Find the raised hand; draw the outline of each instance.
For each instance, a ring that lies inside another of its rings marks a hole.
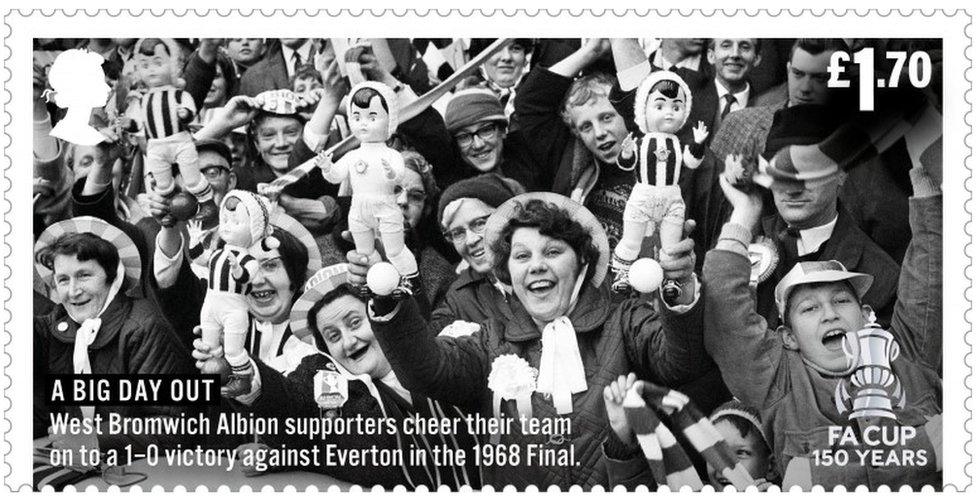
[[[261,109],[261,104],[254,98],[242,95],[232,97],[223,108],[220,108],[214,119],[220,119],[224,124],[232,129],[245,125],[251,121],[258,113]]]
[[[189,246],[193,247],[202,242],[204,231],[202,228],[202,222],[195,218],[187,221],[187,228],[189,239]]]
[[[703,121],[699,121],[697,125],[693,130],[694,142],[698,144],[703,144],[707,138],[709,134],[708,128]]]
[[[624,400],[627,393],[637,382],[636,374],[632,373],[626,375],[621,375],[614,381],[604,388],[603,395],[610,427],[616,434],[622,443],[628,444],[632,444],[636,441],[631,427],[626,418],[623,406]]]
[[[733,212],[730,218],[730,222],[734,222],[751,230],[758,222],[762,212],[762,200],[757,192],[747,193],[734,186],[724,175],[720,175],[719,180],[720,186],[726,198],[733,207]]]
[[[632,134],[628,134],[622,142],[621,145],[621,157],[627,159],[632,158],[636,151],[636,142],[634,139]]]
[[[730,184],[735,185],[741,181],[745,173],[745,169],[742,162],[742,155],[732,154],[728,154],[725,159],[724,163],[725,165],[724,172],[721,174],[728,180]]]

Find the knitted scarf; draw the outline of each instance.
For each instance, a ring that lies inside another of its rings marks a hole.
[[[691,461],[668,427],[658,417],[656,410],[668,416],[673,426],[682,432],[706,461],[714,468],[719,471],[741,492],[754,483],[744,466],[738,463],[719,433],[688,397],[682,393],[646,382],[638,382],[628,391],[623,404],[627,420],[636,434],[639,445],[658,484],[668,486],[673,492],[685,486],[690,486],[695,490],[701,490],[703,484]]]

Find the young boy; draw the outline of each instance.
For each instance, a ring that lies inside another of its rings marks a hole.
[[[715,410],[709,419],[719,433],[738,462],[743,465],[753,479],[757,480],[756,484],[760,491],[765,491],[768,487],[772,469],[771,450],[763,434],[758,411],[736,400],[730,400]],[[719,492],[732,483],[720,472],[707,463],[708,482]]]
[[[861,301],[873,277],[848,271],[837,261],[800,262],[777,284],[775,298],[783,324],[774,332],[756,312],[756,302],[749,285],[750,267],[747,246],[762,208],[761,198],[738,190],[723,176],[719,181],[734,210],[714,250],[707,254],[704,266],[705,344],[734,396],[746,404],[759,409],[765,437],[771,441],[775,471],[783,477],[783,487],[821,485],[828,489],[841,484],[850,490],[862,484],[873,490],[884,483],[894,489],[903,485],[940,487],[941,421],[942,250],[941,190],[935,179],[941,179],[940,141],[933,144],[906,137],[914,167],[911,172],[914,196],[910,199],[912,239],[903,263],[894,315],[889,333],[876,327],[870,305]],[[804,183],[802,179],[790,178],[789,169],[783,167],[787,159],[829,158],[812,150],[815,146],[792,146],[776,155],[768,167],[774,182]]]

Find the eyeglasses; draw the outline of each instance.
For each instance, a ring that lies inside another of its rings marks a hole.
[[[488,124],[478,129],[472,133],[461,133],[454,136],[457,143],[461,148],[466,148],[472,144],[476,135],[479,138],[484,142],[491,141],[495,139],[498,128],[496,124]]]
[[[460,244],[464,242],[468,231],[469,231],[477,235],[484,235],[487,221],[489,216],[486,215],[473,220],[466,226],[460,226],[447,230],[443,233],[445,238],[455,244]]]
[[[425,191],[421,189],[410,189],[406,191],[408,203],[415,204],[422,204],[426,201],[427,195]],[[398,197],[404,191],[403,187],[398,185],[394,187],[394,195]]]

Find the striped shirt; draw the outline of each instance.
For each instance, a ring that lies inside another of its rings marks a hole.
[[[617,164],[624,170],[634,170],[635,182],[660,186],[677,184],[682,164],[682,149],[677,137],[672,134],[651,132],[641,137],[636,140],[636,150],[634,155],[627,159],[620,157]]]
[[[168,137],[182,131],[188,130],[188,121],[182,123],[177,113],[180,108],[189,109],[192,115],[196,115],[196,107],[192,97],[189,93],[171,86],[153,88],[141,99],[141,110],[143,118],[143,128],[148,139],[156,139]]]
[[[208,289],[212,291],[227,292],[239,294],[247,294],[250,290],[250,281],[258,266],[257,260],[245,251],[226,247],[213,252],[209,260],[209,270]],[[235,270],[234,262],[239,263]]]

